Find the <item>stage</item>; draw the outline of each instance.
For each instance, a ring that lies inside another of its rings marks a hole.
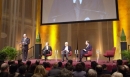
[[[105,60],[99,60],[97,63],[101,65],[106,64],[108,68],[109,71],[111,71],[113,67],[117,66],[116,65],[116,61],[111,61],[109,62]],[[51,65],[51,66],[56,63],[60,61],[63,61],[61,60],[50,59],[46,61],[47,63],[48,61]],[[45,62],[43,59],[31,59],[29,60],[33,63],[31,64],[35,63],[36,60],[40,60],[40,64],[44,64],[42,63]],[[89,61],[85,61],[86,60],[83,61],[88,69],[89,68],[91,67],[91,62]],[[80,63],[75,60],[73,60],[73,66],[74,66],[78,63]],[[63,63],[63,67],[65,65],[67,61],[61,62]],[[123,63],[126,63],[126,61],[123,61]],[[26,63],[26,61],[22,61],[25,63]],[[93,59],[92,61],[94,61]]]

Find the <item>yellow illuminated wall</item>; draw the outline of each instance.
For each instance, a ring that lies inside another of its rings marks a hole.
[[[127,44],[130,44],[130,0],[118,0],[118,5],[119,17],[119,21],[113,21],[113,35],[114,39],[113,37],[114,41],[114,46],[117,48],[116,53],[114,59],[120,59],[121,57],[121,53],[120,55],[121,50],[120,45],[120,37],[122,29],[124,29],[125,35],[126,33],[126,38]]]
[[[42,49],[44,47],[46,42],[49,42],[50,46],[51,45],[53,52],[52,51],[52,56],[48,57],[51,59],[52,57],[54,60],[55,56],[55,52],[53,51],[58,50],[59,50],[59,35],[58,37],[59,33],[59,26],[55,24],[56,25],[41,25],[41,0],[37,0],[37,12],[36,27],[36,36],[37,38],[37,34],[40,33],[41,39]]]
[[[117,60],[115,59],[119,59],[121,58],[121,54],[120,51],[121,53],[120,42],[120,37],[122,29],[124,29],[124,31],[126,35],[127,43],[130,44],[130,22],[129,24],[130,20],[130,0],[118,0],[118,5],[119,17],[119,21],[113,21],[113,39],[114,43],[113,43],[116,48],[117,48],[116,51],[114,59]],[[36,30],[36,36],[39,32],[41,36],[41,43],[43,48],[45,44],[45,42],[49,42],[52,47],[53,51],[53,55],[50,57],[48,58],[55,58],[54,50],[59,50],[59,44],[60,46],[59,41],[60,41],[59,38],[59,25],[55,24],[56,25],[42,25],[41,27],[40,22],[41,24],[40,20],[41,21],[40,17],[41,19],[41,0],[37,0],[37,15]],[[103,33],[98,33],[101,34]],[[102,49],[101,46],[100,48]],[[58,56],[60,55],[59,53]]]

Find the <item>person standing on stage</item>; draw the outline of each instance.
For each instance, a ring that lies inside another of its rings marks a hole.
[[[83,55],[89,53],[87,52],[92,50],[92,47],[89,43],[89,41],[86,41],[85,44],[86,44],[86,48],[82,49],[80,53],[80,57],[78,58],[80,58],[79,62],[81,62],[83,57]]]
[[[48,42],[46,42],[45,46],[42,50],[42,54],[43,54],[45,58],[45,62],[47,59],[47,53],[48,55],[51,51],[52,53],[52,50],[51,45],[50,47]]]
[[[63,48],[61,52],[62,56],[62,62],[64,62],[64,56],[66,56],[66,60],[68,60],[68,55],[71,50],[71,46],[68,46],[68,42],[65,42],[65,46]]]
[[[21,41],[22,47],[22,57],[23,61],[26,61],[28,54],[28,50],[30,42],[30,40],[25,33],[24,35],[23,33],[23,37]]]

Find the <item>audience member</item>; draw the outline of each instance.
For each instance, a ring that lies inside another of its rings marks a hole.
[[[118,59],[116,65],[117,66],[113,68],[111,74],[112,74],[117,71],[117,68],[118,66],[123,64],[123,61],[120,59]]]
[[[111,77],[123,77],[123,74],[119,72],[114,72]]]
[[[103,72],[102,70],[102,74],[112,74],[108,71],[107,67],[106,63],[105,65],[104,63],[102,66]]]
[[[36,69],[36,64],[32,64],[29,69],[27,73],[26,74],[27,77],[32,77],[32,76],[34,73],[35,67]]]
[[[63,68],[60,73],[60,77],[73,77],[72,72],[68,70],[65,68]]]
[[[73,60],[68,60],[68,64],[69,62],[72,66],[73,64]]]
[[[13,60],[9,60],[8,63],[9,67],[11,64],[15,64],[15,61]]]
[[[25,77],[26,75],[26,73],[27,69],[25,65],[23,65],[19,67],[19,73],[18,77]]]
[[[130,77],[130,70],[128,66],[126,65],[123,66],[126,68],[126,75],[124,76],[129,77]]]
[[[97,65],[96,67],[97,77],[101,77],[100,76],[102,73],[102,66],[101,65]]]
[[[63,66],[62,62],[58,62],[58,68],[60,69],[64,68],[61,66]]]
[[[48,62],[46,62],[46,68],[44,68],[48,71],[52,70],[51,69],[51,64]]]
[[[31,61],[29,59],[26,63],[27,67],[27,72],[29,70],[31,63]]]
[[[95,70],[97,65],[99,64],[95,61],[92,61],[91,64],[91,69],[94,69]]]
[[[11,64],[9,68],[9,74],[10,72],[9,77],[16,77],[20,74],[18,73],[17,72],[17,64]]]
[[[123,77],[127,77],[125,76],[126,74],[126,67],[125,69],[124,65],[118,65],[117,67],[117,71],[121,73],[122,73]]]
[[[97,77],[97,73],[94,69],[90,69],[89,68],[87,77]]]
[[[60,71],[59,67],[58,69],[58,64],[56,62],[53,66],[53,68],[48,72],[48,76],[50,76],[59,77]]]
[[[83,71],[83,67],[81,63],[78,63],[75,68],[75,71],[73,73],[73,77],[86,77],[86,71]]]
[[[9,65],[7,63],[3,63],[1,66],[1,68],[0,77],[8,77],[9,75],[8,71],[9,73]]]
[[[35,64],[38,65],[40,64],[40,60],[36,60]]]
[[[41,65],[37,65],[37,67],[35,69],[34,73],[32,77],[47,77],[47,72],[43,66]]]

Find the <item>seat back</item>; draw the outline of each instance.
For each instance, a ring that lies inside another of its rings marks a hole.
[[[68,55],[68,56],[72,56],[72,51],[70,51]],[[64,56],[66,56],[65,53]],[[62,55],[62,50],[61,53]]]
[[[107,55],[110,56],[114,57],[113,56],[115,55],[116,47],[113,47],[111,50],[107,51]]]
[[[47,55],[47,56],[51,56],[52,55],[52,51],[48,54]]]
[[[70,57],[72,55],[72,51],[70,51],[69,54]]]
[[[90,52],[89,50],[88,53],[84,54],[85,57],[89,57],[92,56],[93,52],[93,48]]]

